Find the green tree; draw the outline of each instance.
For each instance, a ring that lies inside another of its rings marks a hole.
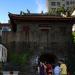
[[[48,14],[51,15],[60,15],[62,11],[63,14],[64,13],[67,11],[63,8],[65,7],[59,7],[61,8],[53,9],[49,10]]]
[[[64,7],[61,7],[57,9],[57,14],[61,14],[62,13],[60,12],[65,13],[66,9],[65,11]]]

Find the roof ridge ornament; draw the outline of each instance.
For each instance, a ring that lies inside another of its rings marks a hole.
[[[27,9],[28,14],[30,14],[30,10]]]
[[[8,12],[9,15],[13,14],[9,12]]]

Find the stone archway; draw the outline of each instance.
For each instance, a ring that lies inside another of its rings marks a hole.
[[[42,53],[39,58],[39,61],[45,62],[45,61],[51,64],[55,64],[56,63],[58,59],[56,55],[53,53]]]

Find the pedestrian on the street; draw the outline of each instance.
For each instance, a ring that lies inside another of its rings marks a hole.
[[[64,64],[64,60],[61,60],[59,61],[61,70],[60,74],[63,75],[67,75],[67,67],[65,63]]]
[[[38,71],[39,75],[46,75],[46,67],[44,63],[42,62],[40,62],[38,67]]]
[[[56,75],[60,75],[61,67],[60,69],[60,64],[58,63],[56,63],[54,69],[53,74]]]
[[[53,69],[52,64],[47,63],[46,66],[47,68],[46,69],[47,75],[52,75],[53,73]]]

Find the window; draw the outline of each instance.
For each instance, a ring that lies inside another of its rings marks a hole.
[[[70,3],[71,4],[73,4],[71,0]]]
[[[51,2],[51,6],[56,6],[56,2]]]
[[[69,1],[67,1],[66,4],[69,5]]]
[[[60,2],[57,2],[57,6],[60,6]]]
[[[65,4],[63,4],[63,7],[65,7]]]

